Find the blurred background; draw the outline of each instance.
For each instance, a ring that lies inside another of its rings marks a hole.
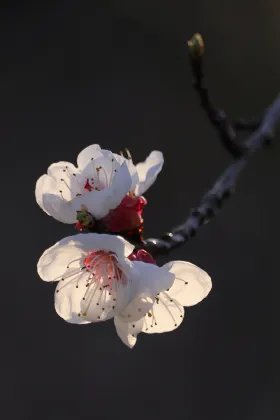
[[[158,335],[141,334],[134,350],[127,349],[117,336],[112,322],[87,326],[74,326],[66,323],[56,315],[53,305],[53,287],[39,280],[36,269],[37,260],[45,249],[63,237],[74,233],[73,229],[50,218],[35,204],[34,183],[53,161],[75,161],[78,152],[93,142],[116,152],[127,146],[131,151],[135,162],[143,160],[151,150],[162,150],[165,156],[165,164],[157,182],[146,195],[149,203],[145,211],[145,236],[157,236],[180,222],[231,161],[205,116],[193,89],[185,41],[199,30],[206,41],[205,65],[206,81],[214,101],[234,117],[259,115],[273,100],[279,90],[279,25],[280,3],[276,0],[232,1],[214,0],[180,1],[150,0],[86,1],[58,1],[49,3],[11,1],[1,8],[0,26],[1,32],[0,106],[2,190],[2,289],[4,317],[2,325],[2,407],[7,407],[5,418],[13,420],[141,419],[236,420],[279,420],[279,352],[277,346],[279,316],[277,294],[279,287],[279,188],[280,134],[273,145],[253,158],[239,182],[236,193],[226,205],[221,214],[198,232],[197,237],[158,262],[180,259],[191,261],[206,270],[213,279],[213,290],[204,302],[189,310],[181,327],[174,332]]]

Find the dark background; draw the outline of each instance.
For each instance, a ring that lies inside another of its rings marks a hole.
[[[197,31],[203,33],[206,43],[205,69],[209,88],[215,101],[234,116],[259,114],[275,97],[279,88],[280,59],[279,54],[279,22],[280,4],[278,0],[221,0],[173,1],[156,0],[68,1],[27,3],[12,1],[1,9],[0,129],[2,150],[1,163],[2,172],[1,195],[2,310],[1,397],[6,408],[4,418],[15,420],[129,419],[248,420],[279,420],[279,358],[276,343],[279,332],[277,294],[279,279],[279,163],[280,157],[279,134],[272,147],[253,158],[238,185],[237,191],[219,216],[201,230],[195,239],[171,254],[168,258],[189,260],[209,272],[213,280],[213,290],[204,302],[188,311],[182,326],[174,332],[158,335],[140,335],[133,351],[125,347],[117,336],[112,322],[87,326],[70,326],[56,315],[53,305],[53,286],[40,281],[36,271],[37,260],[44,250],[58,240],[74,232],[70,226],[60,224],[42,212],[35,202],[34,184],[52,162],[62,160],[75,161],[78,151],[94,142],[117,152],[124,147],[130,147],[135,161],[142,160],[153,149],[163,150],[166,162],[158,181],[146,195],[149,202],[145,212],[147,236],[158,235],[180,222],[231,160],[220,144],[201,108],[191,85],[191,73],[184,41]]]

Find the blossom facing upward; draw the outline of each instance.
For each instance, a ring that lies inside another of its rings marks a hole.
[[[136,322],[129,322],[121,315],[115,316],[114,321],[117,333],[121,339],[128,347],[133,348],[137,340],[137,335],[141,332],[150,334],[168,332],[178,328],[182,322],[184,317],[184,308],[195,305],[207,297],[212,287],[211,279],[207,273],[198,267],[188,262],[180,261],[174,261],[163,265],[162,269],[174,275],[173,281],[171,286],[157,294],[155,298],[155,302],[150,310],[141,318]],[[146,261],[146,265],[154,264],[153,259],[144,250],[140,250],[136,255],[134,254],[129,258],[135,261],[139,260]]]
[[[108,214],[110,210],[118,206],[128,192],[132,190],[136,187],[138,180],[138,175],[135,167],[132,162],[119,155],[113,153],[107,150],[102,150],[99,145],[94,144],[86,148],[78,155],[77,162],[77,167],[68,162],[60,162],[52,164],[48,169],[47,173],[39,178],[36,184],[35,192],[36,200],[39,205],[45,212],[61,222],[72,224],[76,223],[77,213],[84,208],[96,219],[100,219]]]
[[[127,159],[110,151],[101,149],[99,145],[94,144],[85,148],[77,157],[77,167],[68,162],[60,162],[52,164],[48,169],[47,174],[41,176],[36,183],[35,194],[37,203],[47,214],[62,222],[72,224],[78,221],[77,228],[81,231],[84,226],[83,221],[76,219],[84,212],[86,218],[91,217],[91,228],[94,224],[94,220],[102,220],[107,230],[111,232],[119,232],[140,227],[142,223],[142,211],[147,201],[141,196],[154,182],[163,165],[163,156],[161,152],[153,151],[144,162],[134,165],[131,159]]]
[[[173,281],[173,274],[154,265],[131,261],[128,257],[135,247],[121,237],[103,234],[87,233],[89,234],[79,234],[65,238],[46,250],[40,258],[37,267],[39,276],[45,281],[58,282],[55,294],[55,309],[62,318],[71,323],[84,324],[82,323],[105,321],[121,313],[123,320],[135,322],[151,309],[155,300],[156,294],[170,286]]]

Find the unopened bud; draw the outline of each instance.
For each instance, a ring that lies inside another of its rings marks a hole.
[[[204,42],[202,36],[198,33],[197,33],[193,35],[193,36],[188,42],[187,40],[187,44],[189,48],[190,53],[193,58],[200,58],[203,56],[204,52]]]

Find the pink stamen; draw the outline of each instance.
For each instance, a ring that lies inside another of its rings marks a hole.
[[[116,281],[117,284],[120,283],[123,285],[127,285],[127,279],[125,275],[121,269],[118,264],[118,260],[115,254],[111,252],[108,252],[101,250],[89,252],[88,256],[83,261],[85,267],[87,271],[92,273],[97,281],[102,281],[104,287],[108,287],[108,285],[111,289],[113,285]]]

